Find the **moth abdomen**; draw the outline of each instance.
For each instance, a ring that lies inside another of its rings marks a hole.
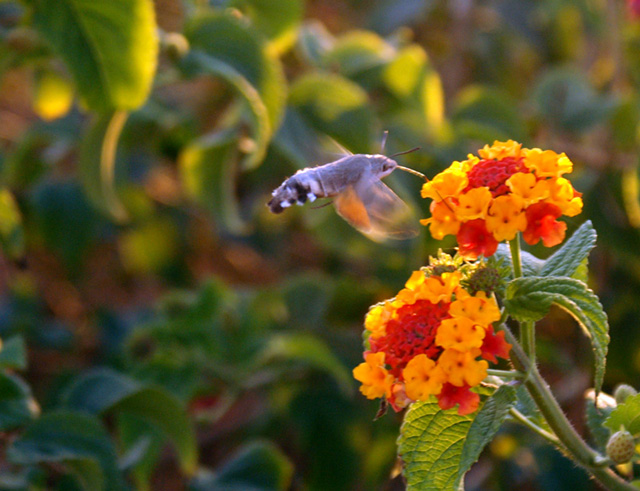
[[[295,204],[302,205],[308,201],[313,202],[318,196],[312,190],[313,186],[309,183],[305,183],[298,179],[297,174],[288,179],[278,188],[272,194],[272,199],[268,202],[268,206],[273,213],[280,213],[285,209]]]

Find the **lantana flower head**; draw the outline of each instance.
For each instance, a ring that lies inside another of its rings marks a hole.
[[[469,259],[475,259],[481,255],[487,257],[494,254],[499,242],[512,240],[520,231],[526,242],[532,245],[541,241],[549,248],[563,242],[567,225],[557,219],[563,215],[571,217],[580,213],[583,205],[581,195],[563,175],[572,172],[573,164],[566,155],[547,150],[522,148],[521,144],[510,140],[487,145],[478,151],[478,156],[470,155],[466,161],[455,163],[423,185],[422,196],[433,200],[430,208],[431,217],[421,220],[421,224],[429,226],[432,236],[440,241],[445,235],[456,235],[458,241],[460,254]]]
[[[385,398],[396,411],[415,401],[424,401],[432,396],[436,397],[441,408],[448,409],[458,405],[458,414],[469,414],[477,409],[480,399],[478,394],[472,391],[487,375],[488,361],[497,362],[496,357],[507,358],[511,347],[504,339],[504,332],[495,332],[492,324],[500,319],[500,312],[494,297],[480,290],[472,296],[461,284],[463,277],[459,270],[428,274],[424,271],[415,271],[397,296],[371,308],[365,319],[366,345],[364,356],[365,361],[353,370],[354,377],[363,384],[359,389],[368,399]]]

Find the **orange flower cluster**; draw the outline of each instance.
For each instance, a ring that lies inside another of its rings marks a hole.
[[[557,220],[562,214],[571,217],[580,213],[583,205],[581,195],[563,175],[571,172],[573,164],[564,153],[558,154],[550,150],[530,149],[524,148],[517,142],[510,140],[506,142],[496,142],[491,146],[487,145],[478,152],[478,156],[469,155],[467,160],[453,164],[424,185],[421,193],[424,198],[431,198],[431,217],[420,221],[424,225],[428,225],[432,236],[439,240],[450,234],[457,236],[460,254],[469,259],[475,259],[480,255],[487,257],[494,254],[499,242],[511,240],[522,231],[524,240],[532,246],[541,240],[545,246],[551,247],[562,242],[565,236],[566,224]]]
[[[504,332],[495,333],[492,324],[500,318],[500,312],[495,300],[482,292],[471,295],[460,285],[461,273],[457,271],[428,276],[422,271],[415,271],[395,298],[374,306],[366,316],[365,326],[368,336],[368,349],[364,354],[364,362],[353,370],[354,377],[363,384],[359,389],[368,399],[385,398],[397,411],[414,401],[426,401],[431,395],[436,396],[440,407],[445,410],[458,405],[458,414],[474,413],[480,401],[478,394],[470,391],[487,376],[488,360],[496,363],[496,356],[506,358],[511,347],[504,339]]]

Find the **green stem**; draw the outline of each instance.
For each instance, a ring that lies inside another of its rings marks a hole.
[[[548,432],[534,423],[530,420],[523,414],[516,409],[511,407],[510,413],[514,418],[530,429],[550,442],[555,445],[563,449],[564,447],[559,439],[553,434]]]
[[[528,374],[523,383],[542,414],[562,445],[561,449],[563,449],[578,463],[610,490],[630,490],[637,489],[619,476],[612,469],[601,467],[604,457],[588,446],[573,427],[560,407],[546,382],[541,376],[536,366],[531,361],[507,326],[503,326],[508,342],[512,344],[512,362],[517,369]]]
[[[535,338],[535,323],[530,321],[520,322],[520,342],[532,365],[535,365],[536,361]],[[509,242],[511,254],[514,276],[515,279],[523,276],[521,257],[520,234],[517,234],[515,238]]]
[[[517,371],[511,370],[487,369],[487,374],[493,376],[501,378],[512,379],[524,379],[527,374]]]

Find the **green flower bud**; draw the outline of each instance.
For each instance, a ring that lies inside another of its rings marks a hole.
[[[614,397],[617,403],[617,404],[621,404],[625,402],[628,397],[631,396],[637,395],[638,392],[631,386],[627,384],[620,384],[615,388],[614,393]]]
[[[635,453],[635,444],[633,436],[627,430],[622,430],[613,434],[610,438],[606,446],[606,454],[615,464],[622,464],[630,461]]]

